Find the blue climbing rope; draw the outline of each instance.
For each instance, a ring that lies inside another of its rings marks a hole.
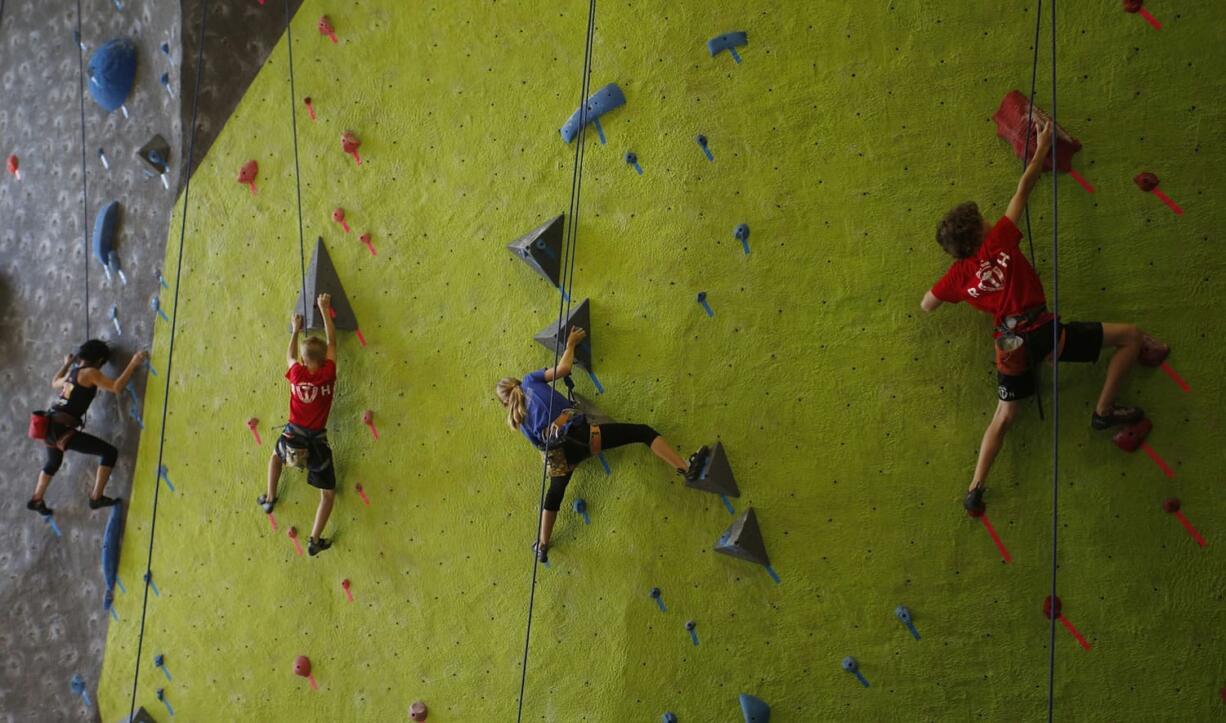
[[[162,405],[156,470],[154,480],[154,495],[151,515],[144,590],[133,680],[129,718],[135,715],[143,639],[146,625],[149,593],[152,582],[152,561],[154,546],[158,505],[165,451],[166,426],[171,389],[172,369],[176,335],[179,295],[183,282],[182,274],[194,153],[196,138],[198,109],[203,67],[206,21],[208,13],[209,0],[201,0],[201,16],[191,117],[191,132],[185,165],[186,175],[183,197],[183,205],[176,273],[176,279],[170,323],[169,347],[165,373],[164,397]]]
[[[284,5],[287,42],[290,91],[291,127],[292,132],[295,167],[295,184],[297,196],[297,212],[300,258],[303,313],[304,321],[311,306],[311,300],[307,299],[305,257],[305,245],[304,238],[298,140],[296,125],[296,90],[292,48],[292,19],[289,0],[284,0]]]
[[[589,95],[596,6],[596,0],[590,0],[585,40],[583,73],[581,80],[579,130],[576,141],[567,225],[564,234],[560,280],[562,288],[559,305],[553,369],[557,367],[561,356],[563,326],[569,317],[573,294],[573,277],[577,236],[580,212],[580,202],[587,122],[587,100]],[[534,554],[533,559],[519,694],[517,705],[517,721],[522,721],[537,577],[540,564]],[[548,454],[543,457],[537,512],[536,541],[540,539],[541,519],[548,477]],[[556,394],[551,395],[548,418],[554,419],[553,400],[556,396],[558,380],[555,376],[550,385]]]
[[[84,292],[85,340],[90,339],[90,298],[89,277],[90,255],[90,231],[88,218],[85,108],[84,52],[82,36],[82,17],[81,0],[77,0],[76,29],[76,41],[79,64],[79,95],[81,142],[82,219],[84,274]]]
[[[1057,143],[1053,140],[1051,147],[1052,172],[1052,309],[1055,316],[1052,326],[1053,355],[1052,390],[1052,417],[1053,455],[1052,470],[1051,595],[1053,610],[1050,616],[1049,637],[1048,707],[1048,722],[1052,723],[1054,716],[1055,648],[1057,615],[1054,608],[1057,597],[1058,555],[1058,519],[1060,415],[1059,404],[1059,335],[1059,281],[1058,190]],[[1051,0],[1051,121],[1054,129],[1057,119],[1057,95],[1056,0]]]

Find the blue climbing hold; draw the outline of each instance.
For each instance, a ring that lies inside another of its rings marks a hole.
[[[115,229],[117,225],[120,205],[116,200],[101,208],[97,214],[93,231],[92,244],[94,253],[100,264],[106,267],[114,246]]]
[[[97,49],[91,57],[89,63],[89,87],[91,96],[98,105],[108,112],[113,112],[123,106],[134,85],[136,69],[136,45],[129,40],[120,38],[109,41]]]
[[[662,717],[663,723],[678,723],[678,719],[675,713],[671,712],[665,712]]]
[[[739,700],[745,723],[767,723],[770,719],[770,706],[757,697],[747,694],[741,694]]]
[[[707,41],[707,45],[710,55],[713,57],[726,49],[737,64],[741,63],[741,59],[735,48],[747,45],[747,33],[743,31],[734,31],[715,36]]]
[[[611,83],[598,91],[589,98],[586,103],[586,111],[583,115],[582,124],[580,117],[584,109],[577,109],[567,122],[560,130],[561,136],[566,143],[570,143],[576,136],[582,125],[593,122],[601,116],[626,104],[626,99],[620,87],[615,83]]]
[[[102,571],[105,585],[104,604],[104,609],[110,609],[113,598],[113,591],[116,583],[123,525],[123,506],[121,502],[113,506],[104,532],[101,553]]]

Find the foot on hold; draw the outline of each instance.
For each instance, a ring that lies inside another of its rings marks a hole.
[[[320,552],[329,548],[332,546],[332,542],[324,538],[320,537],[321,538],[308,538],[308,552],[310,556],[315,556]]]
[[[688,469],[685,474],[686,480],[691,481],[699,479],[711,452],[710,447],[704,445],[691,455],[688,461]]]
[[[89,499],[89,509],[94,510],[112,506],[120,502],[122,498],[111,498],[103,495],[96,499],[92,498]]]
[[[964,500],[964,507],[971,517],[979,517],[983,515],[986,509],[983,498],[986,488],[983,486],[978,486],[968,492]]]
[[[1144,337],[1142,350],[1139,357],[1140,364],[1150,367],[1156,367],[1161,365],[1170,353],[1170,347],[1146,334]]]
[[[548,563],[548,545],[542,545],[538,542],[535,542],[532,547],[538,562],[543,563]]]
[[[53,514],[53,510],[47,507],[44,500],[40,499],[38,500],[32,499],[27,502],[27,509],[38,512],[41,515],[48,517]]]
[[[270,499],[265,495],[260,495],[257,499],[257,501],[265,513],[271,514],[274,508],[277,498],[274,497]]]
[[[1092,417],[1092,427],[1097,430],[1105,430],[1115,426],[1131,424],[1144,418],[1144,411],[1138,407],[1125,407],[1116,405],[1105,415],[1099,415],[1096,411]]]

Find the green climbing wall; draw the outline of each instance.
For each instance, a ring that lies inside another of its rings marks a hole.
[[[963,307],[923,316],[917,302],[948,263],[932,240],[937,218],[952,204],[970,198],[999,214],[1016,182],[1018,166],[989,119],[1004,93],[1029,84],[1034,11],[983,2],[600,3],[593,58],[593,87],[617,81],[629,105],[602,119],[608,145],[588,137],[574,287],[591,301],[598,402],[614,418],[650,422],[686,451],[719,438],[725,443],[743,492],[737,511],[753,504],[782,585],[760,568],[709,551],[732,519],[717,496],[686,489],[641,447],[610,453],[611,478],[594,461],[573,482],[555,536],[552,567],[538,571],[524,718],[549,721],[653,720],[674,710],[683,722],[738,720],[737,694],[756,693],[781,720],[1038,719],[1046,713],[1048,628],[1040,606],[1051,582],[1051,417],[1042,423],[1031,408],[1011,433],[989,485],[989,517],[1015,559],[1004,565],[986,531],[959,506],[981,434],[994,406],[987,319]],[[576,107],[587,3],[325,3],[308,0],[294,23],[297,96],[312,95],[319,118],[289,96],[284,38],[193,178],[164,459],[177,490],[161,492],[137,702],[155,711],[158,686],[184,720],[402,720],[413,699],[431,705],[431,721],[509,720],[516,713],[541,462],[505,424],[492,385],[499,377],[543,366],[551,356],[531,341],[556,313],[558,297],[503,246],[567,207],[573,155],[556,130]],[[1154,420],[1153,447],[1176,471],[1168,480],[1142,452],[1129,457],[1089,428],[1087,417],[1105,366],[1066,368],[1060,406],[1060,591],[1067,616],[1094,648],[1084,652],[1063,629],[1056,630],[1056,707],[1061,720],[1202,720],[1222,712],[1226,506],[1220,491],[1224,8],[1156,0],[1148,6],[1166,26],[1158,32],[1116,3],[1061,3],[1059,112],[1085,146],[1074,165],[1097,189],[1060,179],[1060,303],[1068,317],[1136,321],[1174,344],[1187,394],[1158,370],[1140,369],[1125,386],[1124,401],[1145,405]],[[317,558],[298,557],[285,531],[290,524],[306,533],[318,498],[287,472],[275,532],[257,507],[273,431],[285,415],[284,343],[300,275],[289,106],[297,102],[306,240],[323,235],[370,344],[340,339],[340,386],[330,426],[342,487],[331,527],[337,547]],[[164,376],[152,383],[100,694],[104,720],[129,710],[147,550]],[[1050,283],[1051,187],[1034,194],[1037,264]],[[1185,513],[1211,541],[1201,550],[1159,504],[1167,496],[1182,497]],[[1177,217],[1130,178],[1151,169],[1187,214]],[[726,30],[749,32],[738,66],[704,41]],[[261,164],[258,196],[234,182],[243,161]],[[310,655],[320,691],[289,672],[295,655]],[[923,639],[916,642],[892,615],[897,604],[910,606]],[[361,167],[339,150],[346,128],[363,138]],[[168,368],[169,325],[159,322],[154,364]],[[864,689],[838,666],[854,654],[872,687]],[[341,44],[315,30],[316,18],[331,14]],[[731,235],[737,223],[752,227],[750,256]],[[343,205],[354,229],[346,236],[328,215]],[[244,422],[260,417],[265,445],[257,448]],[[373,409],[382,439],[374,441],[359,416]],[[592,515],[585,527],[568,502],[583,497]],[[173,221],[166,268],[174,270],[179,221]],[[1045,40],[1039,94],[1050,98]],[[708,163],[693,137],[705,133],[716,161]],[[646,174],[640,177],[622,160],[635,150]],[[647,595],[659,585],[669,610],[663,614]],[[694,298],[704,289],[715,312],[709,319]],[[151,665],[164,653],[173,682]],[[356,235],[372,233],[373,258]]]

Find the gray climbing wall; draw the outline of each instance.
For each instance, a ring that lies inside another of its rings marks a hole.
[[[0,357],[0,573],[0,721],[97,720],[97,713],[69,691],[71,675],[82,675],[94,700],[109,617],[103,609],[99,550],[107,513],[89,511],[85,503],[95,460],[68,455],[47,496],[64,537],[57,539],[48,525],[24,507],[43,461],[40,447],[24,437],[28,411],[43,407],[53,397],[48,382],[61,360],[84,336],[85,253],[83,248],[80,139],[75,0],[0,0],[0,159],[15,152],[21,160],[22,181],[4,172],[0,179],[0,335],[6,352]],[[123,205],[116,246],[129,283],[107,282],[99,264],[89,261],[90,333],[115,342],[120,363],[151,340],[155,318],[147,303],[160,286],[154,274],[162,259],[170,212],[182,181],[180,174],[194,72],[186,82],[187,99],[180,88],[182,57],[194,58],[199,2],[188,2],[185,14],[170,0],[125,0],[121,14],[110,0],[83,0],[83,41],[90,52],[112,37],[130,37],[138,46],[137,84],[127,102],[130,117],[105,113],[86,98],[88,229],[101,205],[116,199]],[[208,72],[201,93],[197,159],[202,157],[280,34],[283,14],[252,14],[214,1],[206,42]],[[140,429],[129,415],[130,398],[102,394],[91,409],[89,431],[115,443],[122,453],[108,492],[126,497]],[[147,178],[134,151],[158,132],[171,144],[169,190],[156,178]],[[147,379],[141,372],[131,385],[143,401]],[[112,304],[118,307],[122,336],[108,319]],[[174,97],[160,84],[161,73],[169,73]],[[102,167],[97,148],[105,149],[111,169]],[[180,37],[191,34],[190,47],[180,50]],[[168,56],[158,48],[164,41],[172,48]]]

